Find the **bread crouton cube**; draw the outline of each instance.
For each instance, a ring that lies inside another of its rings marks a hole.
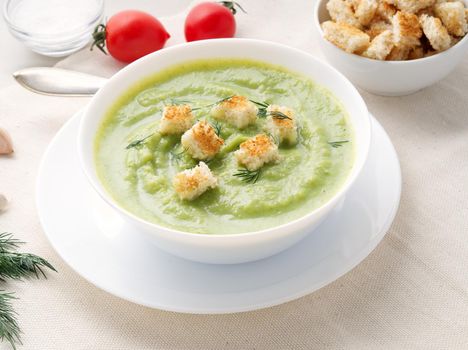
[[[414,47],[416,48],[411,49],[408,55],[408,57],[407,59],[411,60],[423,58],[425,53],[423,47]]]
[[[244,128],[249,125],[255,123],[257,118],[258,109],[256,105],[243,96],[239,96],[235,95],[217,104],[211,109],[211,113],[212,117],[216,119],[225,121],[230,124],[235,126],[240,129]]]
[[[414,14],[421,10],[429,7],[434,5],[436,2],[436,0],[385,0],[387,3],[395,5],[398,9],[404,12]]]
[[[280,143],[284,143],[292,145],[297,143],[297,127],[293,109],[283,106],[274,105],[270,105],[267,109],[267,129],[273,136],[278,138]],[[279,112],[279,116],[276,114]],[[287,118],[283,117],[286,116]]]
[[[176,175],[173,180],[173,187],[180,198],[184,200],[192,200],[200,196],[208,190],[217,186],[217,180],[209,168],[204,162],[200,162],[198,165],[191,169],[184,170]]]
[[[367,26],[373,19],[376,13],[378,7],[378,3],[377,0],[360,0],[358,3],[357,7],[355,9],[355,16],[358,20],[363,26]]]
[[[449,33],[455,36],[464,36],[468,29],[467,21],[465,13],[465,8],[462,2],[458,1],[454,2],[447,2],[438,4],[434,6],[435,15],[440,18],[442,22],[447,29]]]
[[[442,51],[450,48],[451,44],[451,38],[447,30],[443,25],[440,19],[430,16],[424,14],[420,18],[420,22],[424,33],[428,39],[432,47],[433,48],[438,51]]]
[[[370,39],[368,35],[360,30],[356,28],[346,24],[342,23],[336,23],[329,21],[322,23],[323,32],[326,39],[338,47],[349,53],[360,53],[367,49],[370,43]]]
[[[279,160],[279,154],[278,147],[268,135],[260,134],[240,144],[239,150],[234,153],[238,163],[250,171],[254,171],[257,170],[267,163],[276,162]]]
[[[406,46],[411,48],[420,45],[420,39],[422,35],[422,31],[420,26],[419,19],[416,15],[399,11],[394,16],[392,19],[394,41],[397,46]]]
[[[396,14],[397,10],[395,6],[386,2],[385,2],[380,1],[378,5],[376,12],[376,17],[380,19],[390,23],[394,15]]]
[[[192,157],[192,158],[201,160],[210,159],[219,152],[220,148],[224,144],[224,140],[217,135],[213,126],[206,121],[201,120],[194,125],[182,135],[181,142],[182,145]]]
[[[365,30],[366,34],[368,34],[371,40],[372,40],[377,36],[385,31],[390,30],[392,30],[392,25],[383,20],[379,20],[375,21],[374,19],[369,25],[367,30]]]
[[[374,38],[371,43],[369,47],[363,54],[363,56],[367,57],[372,59],[383,60],[389,55],[394,46],[393,39],[393,35],[392,31],[388,30],[383,32]]]
[[[191,107],[188,105],[169,105],[164,107],[161,120],[160,119],[159,130],[161,134],[180,134],[184,132],[190,128],[193,124],[194,118]]]
[[[407,46],[395,46],[386,58],[387,61],[400,61],[407,60],[409,56],[409,52],[413,49]]]
[[[344,0],[329,0],[326,6],[332,20],[338,23],[344,23],[354,27],[360,28],[361,25],[357,18],[354,16],[354,12],[351,4]]]

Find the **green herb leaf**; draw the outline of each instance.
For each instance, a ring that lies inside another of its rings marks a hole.
[[[214,129],[217,136],[220,137],[222,130],[222,125],[218,122],[216,121],[212,123],[211,124]]]
[[[51,270],[56,271],[54,267],[46,260],[38,256],[27,253],[18,253],[17,249],[23,242],[13,238],[11,233],[4,232],[0,234],[0,280],[3,281],[7,278],[11,278],[17,280],[25,278],[34,277],[39,278],[41,275],[46,277],[43,269],[47,268]],[[21,344],[20,335],[20,330],[16,317],[17,315],[13,308],[11,303],[12,299],[16,299],[12,293],[8,293],[0,290],[0,341],[8,341],[14,350],[17,344]]]
[[[214,106],[232,98],[235,95],[231,95],[231,96],[226,97],[215,102],[204,106],[200,108],[206,108]]]
[[[275,119],[282,120],[287,119],[292,120],[292,118],[291,118],[285,114],[279,111],[274,111],[268,112],[267,109],[271,105],[265,102],[260,102],[253,100],[248,100],[251,102],[255,104],[259,107],[257,116],[260,118],[265,118],[268,116],[270,116]]]
[[[2,232],[1,234],[0,232],[0,253],[2,253],[16,251],[20,245],[25,243],[17,239],[14,239],[11,233],[6,232]]]
[[[268,115],[275,119],[282,120],[287,119],[292,120],[292,118],[291,118],[285,114],[279,111],[271,111]]]
[[[0,255],[0,280],[5,280],[6,278],[19,279],[33,277],[39,278],[41,276],[46,277],[43,268],[48,268],[56,272],[55,268],[46,260],[33,254],[12,252],[2,252]]]
[[[253,184],[256,183],[259,178],[261,173],[261,169],[256,169],[258,170],[253,171],[246,169],[238,169],[238,171],[237,172],[233,174],[233,176],[238,177],[244,182]]]
[[[338,148],[342,146],[343,146],[343,144],[350,142],[347,140],[343,140],[341,141],[329,141],[328,144],[332,146],[334,148]]]
[[[21,332],[17,320],[17,314],[14,310],[10,300],[16,299],[12,293],[8,293],[0,290],[0,340],[9,342],[12,348],[16,350],[16,344],[21,344],[20,335]]]
[[[140,139],[136,139],[138,140],[133,141],[125,147],[127,148],[125,149],[129,149],[137,147],[143,144],[144,144],[145,141],[152,136],[152,134]]]

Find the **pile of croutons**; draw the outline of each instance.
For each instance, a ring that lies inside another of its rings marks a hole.
[[[322,23],[324,37],[333,44],[347,52],[378,60],[409,60],[427,57],[448,49],[460,41],[468,31],[468,10],[462,1],[446,0],[329,0],[326,6],[332,20]]]

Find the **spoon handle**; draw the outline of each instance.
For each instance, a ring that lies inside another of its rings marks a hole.
[[[36,67],[19,70],[12,75],[20,85],[34,92],[47,95],[60,96],[90,96],[95,94],[105,83],[108,79],[92,75],[74,71],[57,68],[47,67]]]

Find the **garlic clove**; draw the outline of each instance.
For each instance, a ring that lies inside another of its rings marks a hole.
[[[9,154],[13,153],[13,146],[11,138],[7,131],[1,128],[0,129],[0,154]]]
[[[7,209],[8,204],[8,200],[7,200],[6,196],[0,193],[0,212],[1,212]]]

